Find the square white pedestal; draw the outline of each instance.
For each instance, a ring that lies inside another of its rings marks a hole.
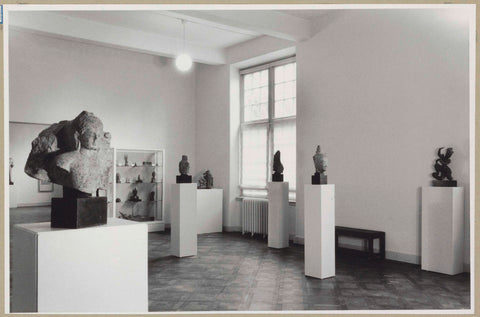
[[[464,234],[465,230],[464,217],[464,187],[422,187],[421,236],[421,268],[424,270],[453,275],[463,272],[464,244]]]
[[[171,242],[170,251],[172,255],[179,257],[192,256],[197,255],[197,183],[183,183],[181,184],[171,184]]]
[[[321,279],[335,276],[335,185],[331,184],[325,185],[315,185],[305,184],[304,189],[304,219],[305,223],[304,228],[305,275]]]
[[[51,222],[15,225],[13,229],[12,254],[12,312],[76,312],[80,313],[95,312],[132,312],[140,313],[148,311],[148,231],[147,224],[112,218],[108,218],[106,225],[79,229],[62,229],[49,227]]]
[[[268,190],[268,247],[275,248],[285,248],[289,246],[288,218],[289,204],[288,198],[289,186],[289,182],[269,182],[267,186]]]
[[[223,189],[197,189],[197,234],[207,233],[222,232],[223,204]]]

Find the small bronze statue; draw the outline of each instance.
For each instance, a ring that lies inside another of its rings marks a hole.
[[[156,183],[156,174],[154,170],[152,173],[151,183]]]
[[[155,192],[153,191],[151,191],[149,195],[149,201],[155,201]]]
[[[203,177],[198,180],[197,187],[199,189],[209,189],[213,188],[213,177],[208,169],[205,173],[204,171]]]
[[[438,187],[457,187],[457,181],[452,179],[452,172],[448,165],[451,161],[450,158],[454,152],[452,148],[447,148],[444,154],[442,152],[443,146],[437,150],[438,159],[436,159],[434,166],[435,172],[430,175],[436,179],[432,181],[432,185]]]
[[[129,165],[128,158],[128,154],[125,154],[124,157],[124,165],[127,166]]]
[[[9,185],[14,185],[14,182],[12,180],[12,172],[14,165],[13,159],[10,156],[9,161]]]
[[[328,160],[327,159],[326,154],[322,153],[321,152],[320,144],[319,146],[318,144],[315,155],[313,156],[313,160],[316,171],[314,175],[312,175],[311,180],[312,184],[327,184],[327,180],[326,169],[328,164]]]
[[[121,183],[121,178],[120,173],[116,173],[116,183]]]
[[[141,201],[141,200],[138,195],[138,192],[136,188],[134,188],[132,192],[132,195],[129,200],[133,202],[137,202]]]
[[[187,155],[182,155],[182,159],[179,163],[179,169],[180,175],[177,175],[176,179],[176,183],[192,183],[192,176],[188,175],[189,169],[189,164]]]
[[[274,173],[272,175],[272,181],[275,182],[283,182],[283,174],[284,168],[280,160],[280,151],[277,151],[274,156],[273,169]]]
[[[140,174],[139,174],[136,180],[136,183],[143,183],[143,180],[141,178]]]

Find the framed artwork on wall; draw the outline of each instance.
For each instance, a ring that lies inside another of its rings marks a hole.
[[[53,192],[54,187],[52,182],[42,180],[38,180],[38,191],[41,192]]]

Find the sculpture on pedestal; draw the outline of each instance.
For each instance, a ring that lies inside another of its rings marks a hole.
[[[283,182],[283,174],[284,168],[281,162],[280,157],[280,151],[277,151],[274,155],[273,169],[274,173],[272,175],[272,181],[275,182]]]
[[[187,155],[182,155],[182,159],[179,163],[179,169],[180,175],[176,175],[176,183],[192,183],[192,176],[188,175],[189,169],[189,164]]]
[[[312,184],[327,184],[327,175],[326,170],[328,163],[328,161],[326,155],[327,154],[321,153],[321,150],[320,145],[318,145],[314,157],[313,155],[313,160],[315,168],[316,171],[314,175],[312,175],[311,180]]]
[[[197,187],[199,189],[209,189],[213,188],[213,177],[208,169],[203,175],[203,177],[198,180]]]
[[[435,172],[430,175],[436,179],[432,181],[432,186],[445,187],[457,187],[457,181],[452,179],[452,172],[448,164],[451,163],[450,158],[454,153],[452,148],[447,148],[445,152],[446,153],[442,153],[443,147],[442,147],[437,150],[438,159],[436,159],[434,166]]]
[[[27,175],[40,180],[49,181],[63,186],[63,198],[52,198],[51,227],[72,228],[78,228],[106,224],[107,208],[107,197],[91,197],[94,192],[98,194],[99,190],[107,190],[108,183],[111,177],[113,162],[113,151],[110,147],[111,134],[103,131],[103,122],[91,112],[83,111],[72,121],[65,120],[54,124],[42,131],[32,142],[32,149],[30,153],[24,170]]]

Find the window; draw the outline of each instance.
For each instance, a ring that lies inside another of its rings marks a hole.
[[[278,149],[281,153],[281,161],[284,167],[284,181],[289,182],[289,200],[295,200],[296,180],[296,68],[295,57],[241,71],[241,89],[242,105],[241,110],[242,114],[241,125],[241,171],[240,175],[242,196],[267,197],[267,182],[271,180],[273,156]]]

